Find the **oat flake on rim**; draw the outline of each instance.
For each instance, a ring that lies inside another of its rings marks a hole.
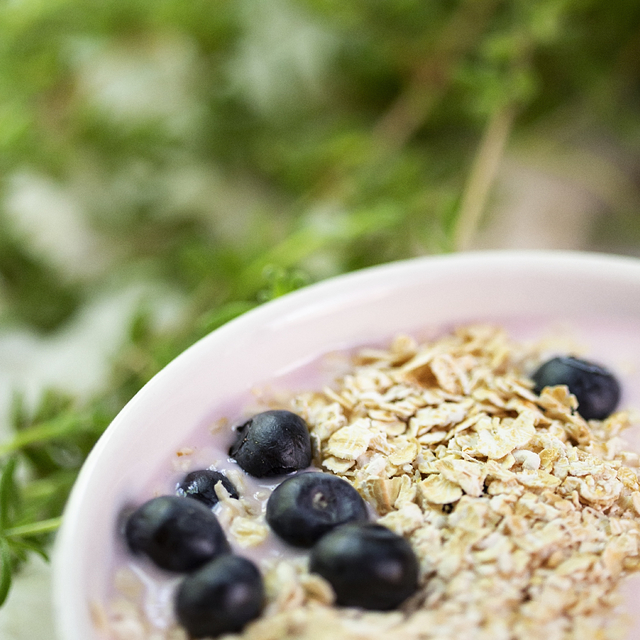
[[[251,386],[264,382],[307,358],[355,344],[378,344],[398,331],[412,332],[422,326],[445,327],[480,319],[499,322],[519,318],[576,321],[598,301],[597,315],[633,343],[638,332],[625,332],[625,328],[640,326],[640,262],[627,258],[580,253],[511,251],[432,257],[385,265],[323,282],[262,306],[221,328],[186,351],[159,374],[120,413],[87,460],[70,499],[54,554],[54,602],[59,640],[87,640],[102,637],[93,629],[88,603],[100,596],[112,549],[114,513],[127,486],[147,481],[166,458],[166,451],[186,446],[184,435],[175,432],[175,423],[193,430],[210,410],[241,391],[249,370]],[[233,354],[240,339],[251,359],[242,356],[228,362],[224,359]],[[598,333],[606,340],[592,345],[608,358],[607,332]],[[131,452],[146,448],[144,461]],[[436,430],[422,438],[439,437]],[[640,377],[634,373],[631,377],[636,383]]]

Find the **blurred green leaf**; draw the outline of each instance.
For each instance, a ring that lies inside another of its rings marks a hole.
[[[8,543],[4,538],[0,536],[0,606],[4,603],[8,595],[12,582],[12,565],[11,556]]]
[[[9,457],[4,465],[0,479],[0,534],[10,526],[11,522],[11,511],[15,504],[18,493],[14,475],[18,458]]]

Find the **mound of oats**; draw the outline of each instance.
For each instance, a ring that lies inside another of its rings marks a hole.
[[[406,336],[395,338],[388,351],[367,349],[357,354],[352,372],[324,391],[297,395],[292,400],[293,409],[307,420],[315,447],[315,465],[348,480],[376,510],[379,522],[409,539],[421,562],[421,591],[398,611],[382,613],[333,608],[331,587],[319,577],[307,572],[304,559],[283,560],[264,568],[269,600],[264,615],[238,636],[246,640],[352,640],[526,640],[595,639],[624,637],[624,623],[614,611],[618,601],[616,589],[622,578],[640,567],[638,552],[640,497],[637,455],[623,450],[619,433],[630,424],[627,413],[619,412],[602,422],[586,422],[576,413],[576,400],[564,387],[546,388],[538,398],[525,374],[541,363],[538,350],[511,343],[504,332],[494,327],[471,325],[422,346]],[[263,515],[237,508],[238,530],[264,528]]]

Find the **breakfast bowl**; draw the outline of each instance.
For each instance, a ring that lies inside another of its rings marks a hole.
[[[536,354],[572,353],[602,364],[615,373],[621,388],[620,410],[640,409],[640,260],[584,253],[539,252],[484,252],[421,258],[371,268],[324,281],[265,304],[218,329],[189,348],[152,379],[117,416],[88,457],[66,507],[53,558],[53,594],[58,640],[187,637],[175,629],[173,595],[182,577],[154,568],[131,552],[124,540],[123,522],[134,509],[155,496],[173,493],[182,475],[195,468],[215,466],[231,477],[240,477],[228,452],[236,431],[254,412],[287,403],[293,394],[322,389],[350,371],[350,356],[364,348],[363,363],[374,359],[396,339],[395,349],[415,349],[415,343],[433,342],[461,327],[498,327],[519,345],[535,345]],[[632,574],[638,564],[634,504],[640,508],[640,495],[634,493],[636,455],[622,456],[615,426],[589,423],[593,432],[612,431],[606,455],[613,461],[608,467],[627,498],[625,515],[610,519],[603,530],[616,539],[616,546],[601,533],[598,542],[583,540],[570,558],[552,550],[543,559],[536,579],[553,574],[554,583],[543,596],[549,601],[544,612],[559,638],[572,637],[580,625],[595,637],[640,637],[634,623],[633,597],[640,585]],[[596,501],[582,484],[589,470],[555,480],[552,465],[543,477],[545,447],[522,453],[521,442],[508,450],[479,457],[493,465],[476,494],[494,509],[538,500],[543,490],[530,477],[567,487],[562,499],[556,495],[552,513],[582,509],[581,518],[604,518],[615,512],[612,497],[596,516]],[[345,627],[368,637],[400,637],[401,620],[420,612],[413,629],[423,624],[430,603],[445,603],[448,581],[471,575],[448,566],[446,556],[438,566],[421,556],[420,579],[434,583],[402,610],[364,614],[357,608],[346,607]],[[619,580],[620,604],[607,600],[604,613],[617,621],[599,629],[587,591],[562,608],[551,603],[575,574],[588,578],[606,560]],[[406,487],[411,514],[420,513],[438,530],[464,506],[469,512],[474,491],[442,479],[453,498],[431,499],[424,484],[430,473],[424,472],[417,494]],[[498,541],[518,548],[517,559],[538,543],[524,531],[518,539],[515,510],[491,535],[472,542],[469,553],[508,573],[506,561],[490,556]],[[308,552],[269,538],[267,552],[250,540],[244,521],[245,544],[232,545],[234,552],[258,563],[265,552],[272,566],[285,556],[303,567]],[[333,456],[316,467],[350,478],[362,462]],[[464,637],[540,637],[522,630],[514,632],[497,612],[490,636],[468,631]],[[576,426],[575,403],[561,394],[545,398],[547,415],[560,410]],[[521,384],[507,412],[524,405],[537,412],[533,385]],[[392,519],[397,503],[389,504],[382,522],[417,541],[414,528]],[[640,451],[640,429],[632,426],[624,434],[629,451]],[[328,612],[326,581],[306,582]],[[539,597],[536,585],[520,585],[522,607]],[[123,621],[123,594],[144,619]],[[248,481],[251,491],[268,495],[280,477],[255,486]],[[416,455],[404,468],[407,479],[421,475]],[[585,445],[574,462],[585,465],[596,446]],[[584,435],[573,431],[564,440],[577,451]],[[519,486],[498,500],[497,482]],[[453,388],[443,395],[450,406],[462,402]],[[298,606],[292,592],[284,612],[291,617]],[[458,457],[468,465],[476,464],[472,448]],[[448,637],[436,629],[431,636],[424,628],[414,637]],[[373,519],[381,515],[379,503],[367,506]],[[280,637],[298,637],[290,624]],[[494,493],[487,493],[487,477],[495,481]],[[420,438],[445,448],[425,432]],[[411,355],[397,360],[406,371]],[[551,513],[551,502],[535,509]],[[549,515],[547,534],[557,522]],[[425,360],[410,373],[424,370]],[[399,432],[388,437],[411,439]],[[447,457],[442,448],[435,457]],[[619,471],[624,462],[631,471]]]

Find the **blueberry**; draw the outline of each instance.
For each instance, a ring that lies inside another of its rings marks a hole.
[[[178,486],[176,491],[177,495],[196,499],[210,508],[219,502],[218,497],[215,491],[215,485],[220,481],[224,487],[232,498],[238,499],[239,496],[233,484],[226,476],[219,472],[208,469],[194,471],[188,474]]]
[[[415,554],[406,540],[381,525],[371,524],[347,524],[336,529],[322,537],[311,550],[310,570],[321,575],[331,584],[335,592],[337,604],[375,610],[391,610],[399,605],[418,589],[418,562]]]
[[[256,566],[250,561],[242,557],[231,555],[226,555],[215,559],[184,579],[176,593],[175,606],[176,616],[179,622],[193,638],[212,637],[227,633],[238,632],[250,621],[260,614],[264,600],[264,590],[261,576]]]
[[[556,357],[541,365],[532,377],[535,384],[535,392],[539,394],[546,386],[566,385],[571,393],[576,396],[578,403],[578,411],[583,418],[587,420],[593,419],[602,420],[608,417],[617,407],[620,397],[620,386],[613,374],[601,365],[569,356],[567,357]]]
[[[301,547],[310,547],[321,537],[339,525],[357,521],[366,521],[368,516],[365,503],[357,491],[346,481],[336,476],[320,472],[298,474],[283,481],[272,493],[267,503],[266,514],[267,521],[276,534],[290,544]]]
[[[150,500],[142,505],[129,516],[125,524],[125,537],[129,547],[135,553],[144,553],[160,568],[177,572],[187,572],[199,567],[220,554],[228,553],[230,549],[224,533],[215,515],[206,507],[197,501],[176,496],[161,496]]]
[[[312,458],[310,438],[308,428],[304,420],[294,413],[283,410],[271,410],[256,415],[237,429],[237,439],[228,452],[248,474],[260,478],[281,475],[309,467]]]

